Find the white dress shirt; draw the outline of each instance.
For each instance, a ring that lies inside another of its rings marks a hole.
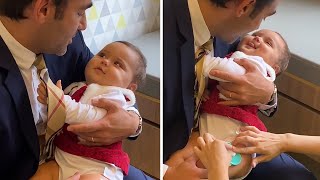
[[[38,94],[37,92],[37,88],[40,83],[39,77],[38,77],[36,68],[33,64],[36,58],[36,54],[29,50],[18,42],[8,31],[5,27],[1,21],[0,22],[0,35],[4,41],[11,53],[17,64],[23,78],[27,91],[29,98],[30,103],[32,110],[33,115],[35,124],[38,124],[41,118],[39,113],[41,109],[43,106],[38,102],[37,98]],[[45,129],[43,128],[38,128],[37,126],[38,134],[43,134]]]

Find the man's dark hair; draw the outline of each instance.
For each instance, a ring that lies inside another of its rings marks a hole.
[[[120,43],[121,43],[125,45],[138,54],[139,58],[138,64],[137,67],[135,74],[134,81],[136,81],[140,85],[144,83],[146,76],[146,72],[147,62],[145,57],[139,48],[134,45],[133,44],[126,41],[114,41]]]
[[[264,8],[271,4],[274,0],[256,0],[255,5],[254,3],[254,8],[250,15],[250,16],[252,19],[256,17]],[[226,8],[226,3],[233,0],[211,0],[212,3],[216,4],[217,7],[221,7]]]
[[[1,16],[5,16],[15,20],[25,19],[28,18],[23,15],[25,9],[32,4],[33,0],[0,0],[0,14]],[[62,19],[63,17],[63,12],[65,7],[66,7],[68,0],[52,0],[52,2],[56,7],[55,18],[58,19]]]

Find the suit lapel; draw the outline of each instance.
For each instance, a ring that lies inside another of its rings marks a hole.
[[[10,94],[14,102],[16,108],[16,112],[18,116],[19,126],[20,124],[21,131],[26,139],[30,148],[31,148],[36,158],[39,158],[39,149],[38,138],[36,133],[36,129],[29,100],[27,91],[22,76],[18,67],[16,63],[9,50],[5,44],[2,38],[0,36],[0,51],[1,57],[0,66],[8,71],[8,74],[5,80],[5,86],[7,87]]]
[[[183,43],[180,48],[181,75],[182,95],[184,105],[184,109],[186,113],[186,117],[189,130],[193,127],[194,101],[193,97],[194,95],[194,83],[195,77],[194,70],[195,72],[194,47],[194,40],[192,27],[190,14],[187,1],[185,0],[175,0],[176,14],[178,29],[181,35],[184,39]]]

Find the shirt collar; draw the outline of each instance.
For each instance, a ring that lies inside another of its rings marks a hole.
[[[1,21],[0,22],[0,35],[6,44],[10,51],[16,61],[17,64],[20,69],[30,69],[34,62],[36,57],[36,54],[28,49],[22,45],[10,34]]]
[[[211,37],[210,32],[206,24],[200,9],[198,2],[198,0],[188,0],[188,4],[190,13],[193,31],[194,36],[195,46],[200,46],[207,42],[210,38]]]

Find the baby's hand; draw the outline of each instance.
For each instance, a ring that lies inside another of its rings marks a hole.
[[[207,89],[205,89],[202,96],[202,101],[205,102],[208,100],[209,100],[210,96],[208,95],[210,95],[210,91]]]
[[[47,103],[47,97],[48,97],[45,83],[42,81],[41,82],[38,87],[37,89],[38,97],[37,95],[37,100],[42,104],[46,105]]]
[[[47,91],[47,89],[45,84],[42,80],[38,87],[37,91],[38,93],[37,100],[41,103],[45,105],[47,105],[48,102],[47,101],[48,96]],[[57,87],[62,90],[61,80],[58,80],[56,84]]]

